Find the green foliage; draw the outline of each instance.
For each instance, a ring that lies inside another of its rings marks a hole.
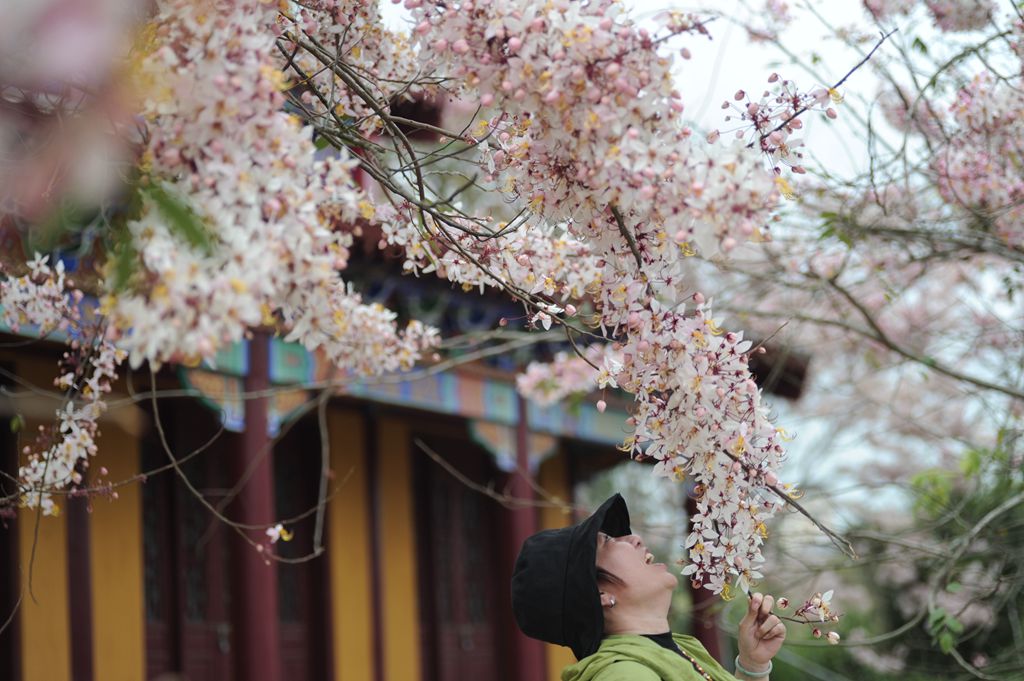
[[[882,636],[882,641],[864,648],[816,646],[800,628],[791,629],[789,650],[800,655],[789,664],[780,656],[772,676],[775,681],[797,681],[815,670],[817,678],[829,678],[828,671],[837,670],[839,678],[869,681],[925,680],[966,681],[973,677],[951,657],[954,653],[968,663],[978,662],[987,679],[1024,679],[1024,621],[1024,470],[1024,436],[1010,428],[1000,433],[988,447],[973,447],[963,452],[954,466],[923,471],[911,480],[910,490],[914,497],[913,511],[899,530],[894,530],[891,520],[850,529],[861,557],[856,569],[845,573],[847,581],[837,592],[841,595],[863,589],[863,596],[856,603],[841,603],[844,613],[839,629],[848,643],[858,637]],[[890,672],[872,666],[897,661]]]
[[[948,654],[954,649],[958,637],[964,632],[964,625],[952,614],[941,607],[933,607],[929,612],[927,623],[927,630],[931,636],[933,642],[943,653]]]
[[[937,515],[942,509],[949,505],[951,494],[953,490],[953,474],[948,471],[937,469],[932,469],[920,473],[912,477],[911,486],[916,496],[915,508],[922,516],[929,517]]]
[[[31,230],[25,244],[28,253],[42,252],[47,253],[58,249],[68,236],[80,230],[82,226],[90,222],[95,215],[95,210],[89,211],[74,202],[60,199],[39,223],[35,224]]]
[[[214,246],[210,231],[191,207],[181,198],[150,178],[144,177],[130,183],[130,191],[110,230],[107,249],[109,262],[108,284],[115,293],[127,289],[138,265],[139,255],[127,226],[128,222],[140,218],[147,204],[154,207],[165,218],[168,229],[183,241],[209,255]]]
[[[167,190],[159,183],[152,182],[140,186],[139,190],[144,197],[152,201],[167,221],[168,226],[172,232],[181,237],[192,246],[199,249],[208,255],[212,250],[212,241],[208,230],[202,221],[185,201]]]
[[[849,231],[844,228],[841,216],[834,212],[825,211],[819,214],[823,220],[819,240],[825,240],[831,238],[837,239],[849,248],[854,247],[854,241]]]

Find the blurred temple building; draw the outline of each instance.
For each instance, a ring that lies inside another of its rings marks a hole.
[[[593,472],[623,460],[624,406],[600,413],[589,403],[538,407],[517,397],[513,371],[525,361],[556,349],[534,346],[519,355],[472,362],[444,372],[417,371],[408,380],[346,381],[344,390],[321,404],[314,385],[340,377],[315,354],[262,333],[221,353],[214,365],[164,367],[152,377],[146,367],[120,379],[101,424],[100,450],[87,474],[87,485],[118,483],[116,500],[106,493],[58,498],[59,517],[40,517],[28,508],[0,520],[0,615],[14,617],[0,636],[0,679],[8,681],[137,681],[171,677],[196,681],[452,681],[456,679],[555,680],[571,653],[526,639],[514,627],[508,595],[511,566],[522,539],[539,529],[571,523],[572,485]],[[446,335],[496,328],[498,318],[522,314],[504,298],[463,293],[436,279],[404,277],[376,255],[348,272],[368,298],[440,327]],[[0,400],[5,422],[21,414],[22,429],[0,428],[0,464],[7,475],[16,475],[21,450],[52,417],[60,401],[26,386],[50,387],[64,344],[50,341],[32,342],[6,332],[0,338],[0,370],[5,388],[19,396]],[[280,520],[295,538],[270,545],[264,530]],[[322,523],[315,512],[325,468],[327,501]],[[535,500],[540,505],[502,504],[496,498]],[[10,477],[0,479],[5,497],[14,490]],[[316,536],[322,537],[323,554],[312,556]],[[214,514],[219,513],[243,527],[235,529]],[[285,561],[266,560],[271,550]]]

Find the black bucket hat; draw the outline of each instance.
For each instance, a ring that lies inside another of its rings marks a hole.
[[[603,532],[614,537],[630,534],[628,509],[621,495],[615,494],[604,502],[590,517],[573,526],[543,531],[531,536],[524,542],[515,564],[511,586],[512,607],[517,624],[526,636],[551,643],[570,647],[578,660],[595,653],[603,636],[603,615],[596,575],[597,534]]]

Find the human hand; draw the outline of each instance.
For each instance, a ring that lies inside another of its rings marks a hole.
[[[767,669],[771,660],[778,652],[786,638],[786,628],[782,620],[771,612],[775,599],[770,595],[755,593],[750,598],[747,612],[739,625],[738,645],[739,649],[739,661],[743,668],[753,672],[759,672]]]

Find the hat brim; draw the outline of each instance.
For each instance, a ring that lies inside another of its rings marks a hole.
[[[604,633],[603,609],[597,584],[596,555],[598,533],[603,532],[614,537],[631,534],[628,509],[622,496],[617,493],[608,499],[590,516],[573,529],[566,566],[564,601],[563,605],[565,638],[577,659],[582,659],[596,652]]]

